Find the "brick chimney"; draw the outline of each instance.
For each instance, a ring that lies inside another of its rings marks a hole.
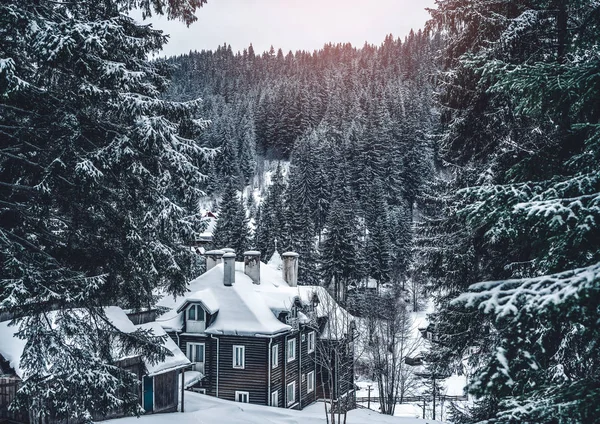
[[[224,273],[223,284],[226,286],[232,286],[235,281],[235,260],[236,256],[235,253],[228,252],[223,255],[224,269]]]
[[[295,252],[286,252],[281,255],[283,262],[282,273],[283,271],[283,278],[287,283],[291,287],[297,287],[298,265],[298,259],[299,255]]]
[[[208,271],[213,268],[218,264],[222,262],[222,258],[225,253],[221,250],[210,250],[212,251],[205,252],[206,262],[206,271]]]
[[[261,252],[257,251],[245,251],[244,254],[244,270],[245,274],[249,276],[252,280],[254,284],[260,284],[260,256]]]

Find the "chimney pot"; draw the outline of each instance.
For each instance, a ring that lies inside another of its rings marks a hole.
[[[254,284],[260,284],[260,256],[261,252],[257,251],[247,251],[243,253],[244,257],[244,270],[245,274],[249,276],[252,280]]]
[[[226,286],[232,286],[235,281],[235,260],[236,256],[235,253],[228,252],[223,255],[224,269],[224,275],[223,284]]]
[[[283,266],[282,270],[283,274],[283,278],[290,287],[297,287],[298,265],[298,259],[299,255],[295,252],[284,252],[281,256],[283,260]]]
[[[218,264],[222,262],[222,258],[225,253],[224,251],[220,250],[210,250],[212,251],[205,252],[206,260],[206,271],[208,271],[213,268]]]

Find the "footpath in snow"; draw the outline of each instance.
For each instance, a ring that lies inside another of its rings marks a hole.
[[[326,420],[323,403],[319,402],[308,407],[301,411],[239,403],[223,400],[208,396],[186,391],[185,396],[185,413],[178,412],[162,414],[146,415],[139,418],[131,417],[105,421],[111,424],[169,424],[173,423],[182,424],[326,424]],[[385,416],[373,411],[358,409],[348,412],[347,424],[443,424],[439,421]]]

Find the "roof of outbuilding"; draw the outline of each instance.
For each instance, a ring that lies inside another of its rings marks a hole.
[[[17,376],[24,378],[24,372],[20,366],[21,357],[25,348],[26,340],[17,337],[16,333],[19,331],[17,326],[10,326],[8,321],[4,322],[0,322],[0,353],[14,370]],[[144,358],[143,359],[149,375],[156,375],[189,365],[190,362],[170,338],[166,337],[163,346],[172,353],[172,356],[167,356],[163,362],[153,363]],[[111,323],[119,330],[125,333],[131,333],[140,328],[153,330],[154,336],[166,336],[164,329],[159,325],[155,323],[144,324],[139,326],[135,326],[120,307],[112,306],[104,308],[105,315]],[[115,355],[119,355],[119,359],[124,359],[130,357],[123,353],[119,346],[113,346]],[[70,313],[77,313],[83,316],[87,313],[85,309],[72,309]],[[49,314],[49,320],[53,320],[52,314]]]

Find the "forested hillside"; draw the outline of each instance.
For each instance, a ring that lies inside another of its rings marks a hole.
[[[380,47],[327,46],[316,54],[271,52],[256,56],[251,49],[235,56],[225,45],[216,52],[195,53],[172,60],[180,66],[171,94],[180,99],[191,93],[203,95],[205,115],[215,122],[203,139],[208,146],[222,146],[220,164],[235,164],[231,170],[216,166],[213,181],[224,181],[227,175],[236,175],[235,187],[248,183],[260,158],[291,159],[292,166],[286,184],[277,177],[258,213],[254,244],[268,257],[276,240],[305,257],[304,279],[308,282],[320,281],[336,292],[371,277],[379,282],[404,281],[408,276],[426,287],[437,303],[437,313],[432,317],[437,339],[427,360],[432,373],[468,372],[472,377],[469,390],[479,398],[474,406],[454,413],[456,423],[498,419],[502,422],[598,422],[598,407],[598,287],[599,235],[598,52],[600,7],[596,1],[536,1],[526,4],[516,1],[440,0],[424,33],[412,34],[404,43],[388,37]]]
[[[314,284],[322,279],[341,290],[373,278],[380,284],[407,278],[413,210],[424,181],[431,176],[434,152],[432,138],[436,120],[432,94],[437,72],[435,59],[440,47],[440,39],[419,31],[402,40],[388,36],[380,46],[327,45],[314,53],[271,51],[258,56],[251,47],[235,54],[225,45],[213,51],[195,52],[169,60],[176,68],[168,95],[176,101],[203,97],[203,116],[213,122],[200,138],[204,146],[220,149],[210,173],[209,195],[222,199],[221,210],[223,217],[215,235],[218,244],[244,248],[257,247],[263,254],[263,259],[269,258],[275,249],[276,239],[280,250],[295,250],[301,254],[301,281]],[[259,209],[255,210],[252,200],[243,203],[257,223],[254,233],[249,235],[240,215],[244,210],[235,192],[252,183],[256,174],[262,174],[264,159],[292,160],[288,178],[284,181],[278,172]]]

